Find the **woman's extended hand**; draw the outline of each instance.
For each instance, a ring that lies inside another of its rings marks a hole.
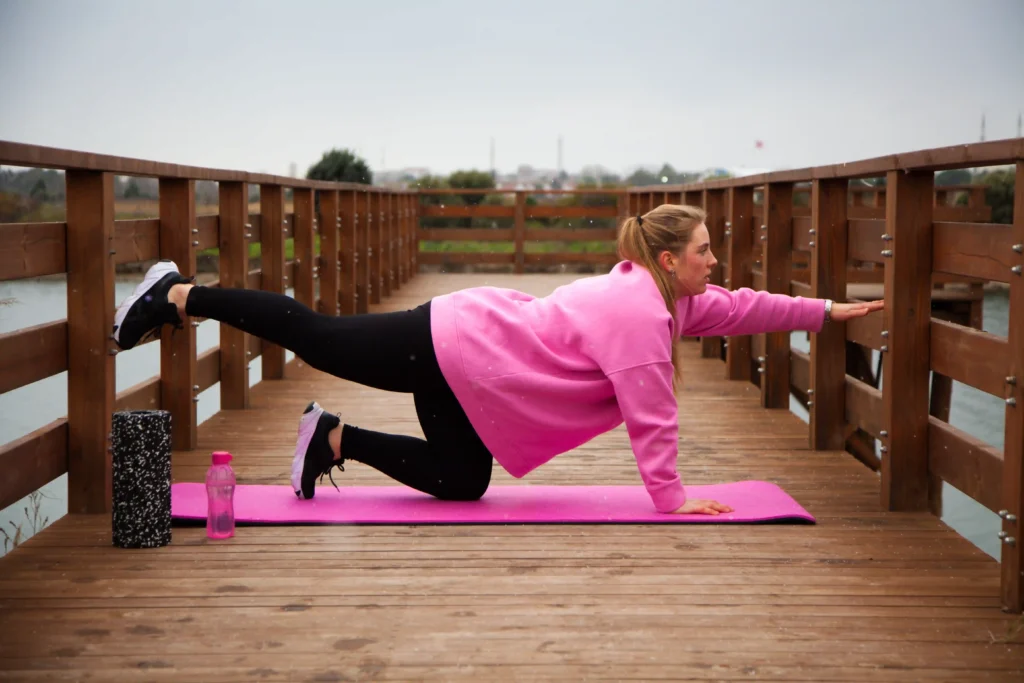
[[[876,311],[883,310],[884,306],[884,300],[870,301],[872,302],[844,303],[833,302],[831,312],[831,320],[840,322],[848,320],[852,318],[861,317]]]
[[[673,512],[677,514],[702,514],[717,515],[721,512],[732,512],[733,508],[713,500],[695,499],[689,499],[679,508]]]

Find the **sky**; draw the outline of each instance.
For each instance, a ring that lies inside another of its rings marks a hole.
[[[423,166],[444,174],[460,168],[489,169],[492,138],[498,172],[511,172],[522,164],[555,169],[561,136],[564,168],[571,172],[597,163],[617,173],[668,162],[680,171],[712,168],[797,168],[979,141],[982,114],[986,119],[986,140],[1016,137],[1018,114],[1024,111],[1024,0],[860,0],[856,2],[759,0],[509,0],[242,1],[0,0],[0,139],[165,162],[288,175],[294,163],[300,176],[330,147],[354,149],[376,170]]]

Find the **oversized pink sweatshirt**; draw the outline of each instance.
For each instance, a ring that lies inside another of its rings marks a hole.
[[[472,288],[433,298],[431,305],[432,337],[440,369],[480,437],[502,467],[518,479],[555,457],[625,423],[641,478],[658,512],[672,512],[686,501],[685,489],[677,472],[678,438],[678,404],[672,388],[671,341],[673,336],[721,336],[792,330],[820,331],[824,318],[824,301],[742,289],[733,291],[710,285],[704,294],[680,299],[677,304],[677,329],[650,272],[637,265],[623,260],[608,274],[580,279],[540,298],[509,289],[490,287]]]

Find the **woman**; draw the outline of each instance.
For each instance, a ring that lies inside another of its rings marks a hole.
[[[625,220],[618,241],[621,262],[605,275],[579,279],[540,299],[508,288],[479,287],[444,295],[410,311],[340,317],[318,314],[288,296],[264,292],[192,286],[170,261],[158,262],[116,313],[114,339],[125,350],[165,324],[181,326],[186,315],[217,320],[289,349],[313,367],[338,377],[387,391],[412,393],[425,439],[369,431],[346,424],[311,402],[300,420],[290,480],[298,497],[312,499],[316,481],[349,459],[369,465],[401,483],[444,500],[477,500],[489,486],[493,459],[516,478],[624,422],[642,479],[659,512],[717,514],[732,509],[711,500],[688,499],[677,471],[678,433],[676,390],[680,375],[680,336],[721,336],[799,330],[818,332],[827,320],[845,321],[881,309],[884,302],[849,304],[741,289],[733,292],[708,284],[715,263],[701,208],[665,204],[646,214]]]

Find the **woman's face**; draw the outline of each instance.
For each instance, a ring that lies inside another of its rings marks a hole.
[[[691,233],[690,241],[682,250],[680,254],[673,256],[666,252],[662,253],[662,263],[670,272],[674,272],[674,283],[677,297],[698,295],[704,293],[710,280],[710,274],[718,262],[711,252],[709,234],[705,224],[701,222]]]

